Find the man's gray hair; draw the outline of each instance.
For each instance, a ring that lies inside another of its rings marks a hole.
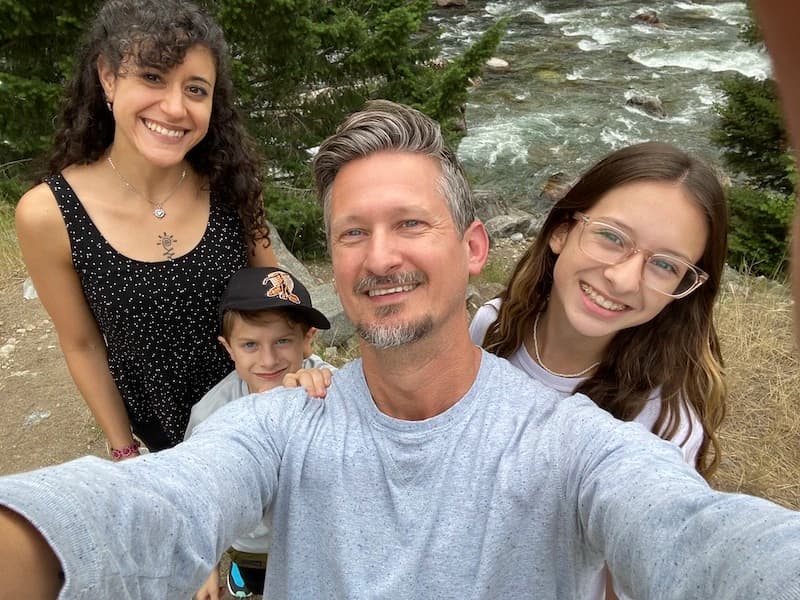
[[[330,207],[333,182],[340,169],[348,163],[380,151],[410,152],[432,157],[440,163],[442,174],[439,184],[439,191],[445,199],[458,232],[462,235],[475,219],[475,209],[470,188],[462,168],[453,151],[446,145],[439,126],[435,121],[413,108],[386,100],[375,100],[367,103],[364,109],[349,116],[339,127],[335,133],[324,141],[313,161],[313,167],[318,198],[323,208],[326,233],[330,237]]]

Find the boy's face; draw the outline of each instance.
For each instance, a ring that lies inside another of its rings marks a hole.
[[[236,371],[252,392],[266,391],[281,385],[285,374],[294,372],[300,369],[304,358],[311,354],[311,340],[316,330],[311,327],[305,335],[300,324],[289,322],[281,313],[268,313],[259,314],[256,321],[247,321],[237,315],[233,318],[229,341],[220,336],[219,340],[226,349],[234,362]]]

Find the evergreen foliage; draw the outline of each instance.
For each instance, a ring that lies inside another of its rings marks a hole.
[[[252,0],[209,0],[210,7],[225,31],[236,57],[235,71],[245,114],[250,115],[252,130],[264,143],[265,154],[276,178],[290,180],[293,185],[306,184],[308,149],[315,146],[332,132],[345,115],[358,109],[370,98],[384,98],[412,105],[442,123],[451,143],[458,140],[457,124],[465,103],[469,78],[476,76],[500,40],[502,23],[495,25],[469,50],[439,69],[435,60],[441,54],[436,31],[426,18],[432,3],[428,0],[351,0],[347,1],[289,0],[265,3]]]
[[[280,186],[271,186],[265,193],[265,199],[272,225],[276,228],[288,250],[299,259],[313,259],[325,256],[327,250],[325,242],[326,238],[324,230],[322,210],[314,195],[309,190]]]
[[[725,161],[732,170],[745,176],[748,183],[756,188],[776,190],[787,194],[792,192],[792,185],[787,176],[786,163],[788,144],[774,83],[771,79],[758,80],[738,74],[725,79],[721,85],[726,100],[715,107],[720,120],[712,131],[712,140],[722,148]]]
[[[737,186],[730,188],[728,192],[730,207],[730,228],[728,261],[731,266],[740,270],[774,278],[784,276],[788,259],[788,232],[794,206],[793,197],[769,191]]]
[[[334,131],[345,115],[359,109],[368,98],[386,98],[414,106],[440,122],[450,143],[456,145],[462,132],[463,110],[470,78],[476,76],[501,39],[503,22],[495,24],[466,52],[441,66],[437,59],[441,51],[436,30],[426,18],[432,3],[428,0],[351,0],[347,1],[285,0],[265,3],[252,0],[208,0],[208,7],[224,28],[234,56],[234,71],[244,114],[249,116],[249,129],[260,139],[274,185],[267,193],[268,216],[291,250],[302,256],[315,256],[325,252],[321,213],[301,190],[311,187],[308,165],[309,150]]]
[[[85,25],[94,13],[95,4],[82,0],[62,0],[58,2],[33,0],[0,0],[0,201],[4,201],[32,179],[33,159],[41,156],[49,147],[54,129],[54,122],[65,79],[72,70],[74,51]]]

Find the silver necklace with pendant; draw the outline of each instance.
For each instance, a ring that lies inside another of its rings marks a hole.
[[[129,189],[147,201],[153,209],[152,214],[159,220],[164,218],[167,214],[164,208],[166,203],[177,191],[186,177],[187,172],[186,168],[183,169],[179,181],[169,194],[159,202],[153,202],[136,189],[118,170],[109,154],[107,161],[115,173],[124,185]]]

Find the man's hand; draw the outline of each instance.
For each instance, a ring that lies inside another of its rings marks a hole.
[[[0,507],[0,563],[0,600],[9,600],[21,598],[42,599],[56,599],[63,584],[63,577],[61,564],[50,546],[36,528],[22,516],[4,507]]]

